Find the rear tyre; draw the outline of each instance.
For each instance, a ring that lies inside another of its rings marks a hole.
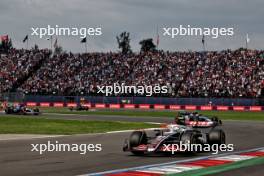
[[[38,108],[36,108],[32,111],[39,113],[40,112]]]
[[[129,147],[131,148],[136,147],[143,144],[147,144],[147,136],[145,132],[143,131],[135,131],[130,135],[129,142]],[[144,154],[144,151],[134,151],[132,150],[131,152],[136,155],[140,155]]]
[[[211,131],[208,136],[208,141],[210,145],[217,144],[219,145],[227,143],[226,142],[226,137],[224,131],[220,129],[215,129]]]
[[[7,107],[5,110],[5,113],[8,114],[12,114],[13,110],[11,107]]]
[[[11,114],[11,110],[9,109],[5,109],[5,113],[7,114]]]

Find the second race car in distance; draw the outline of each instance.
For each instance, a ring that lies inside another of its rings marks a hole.
[[[8,114],[23,115],[39,115],[40,113],[39,109],[37,108],[31,109],[22,104],[19,104],[15,106],[7,106],[5,109],[5,113]]]
[[[181,125],[185,125],[195,127],[211,127],[218,126],[222,125],[222,121],[217,117],[211,117],[211,118],[204,115],[200,114],[197,112],[188,112],[184,111],[182,112],[178,112],[177,116],[175,118],[175,123]]]
[[[88,111],[89,109],[90,108],[81,104],[79,104],[75,107],[69,107],[70,112],[71,111],[75,111],[73,110],[78,111]]]

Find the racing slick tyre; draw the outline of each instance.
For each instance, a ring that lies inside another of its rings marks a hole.
[[[208,141],[210,145],[217,144],[219,145],[224,144],[226,143],[226,139],[224,131],[220,129],[215,129],[211,131],[208,135]]]
[[[147,136],[145,131],[134,131],[130,136],[129,140],[129,144],[130,148],[136,147],[142,144],[147,144]],[[145,153],[142,151],[135,151],[131,150],[132,153],[136,155],[141,155]]]
[[[11,109],[7,108],[6,110],[5,108],[5,113],[7,114],[11,114]]]
[[[40,114],[40,110],[38,108],[34,108],[36,109],[33,109],[33,115],[39,115]]]
[[[193,144],[197,144],[199,135],[198,134],[196,131],[192,131],[190,130],[185,132],[184,132],[181,137],[181,141],[183,144],[187,144],[189,145]],[[198,151],[186,151],[186,153],[195,153]]]
[[[7,114],[11,114],[14,113],[14,109],[11,107],[7,107],[5,110],[6,115]]]

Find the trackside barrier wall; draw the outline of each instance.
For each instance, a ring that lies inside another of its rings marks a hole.
[[[158,97],[114,97],[92,96],[51,96],[29,95],[25,95],[24,102],[39,102],[37,103],[46,102],[52,102],[50,103],[62,102],[66,103],[73,102],[80,102],[81,99],[85,99],[87,103],[88,102],[95,104],[125,104],[123,103],[130,104],[144,104],[159,105],[157,104],[164,105],[190,105],[201,106],[210,104],[216,106],[222,105],[225,106],[264,106],[264,98],[190,98],[182,98]],[[192,108],[193,107],[187,107]]]
[[[161,110],[189,110],[193,111],[198,110],[204,110],[209,111],[207,110],[227,111],[264,111],[264,106],[213,106],[205,105],[201,106],[189,105],[171,105],[153,104],[155,105],[147,104],[112,104],[94,103],[96,104],[90,103],[86,103],[82,105],[90,108],[103,109],[107,108],[108,109],[139,109],[146,110],[150,109]],[[75,103],[71,103],[55,102],[54,103],[50,102],[43,102],[39,103],[35,102],[27,102],[26,105],[29,106],[51,107],[75,107],[79,104]]]

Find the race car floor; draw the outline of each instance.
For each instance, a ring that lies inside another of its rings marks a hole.
[[[15,140],[6,140],[0,141],[0,175],[10,176],[23,175],[21,176],[40,175],[65,175],[76,175],[99,172],[117,169],[127,168],[146,165],[182,160],[203,156],[210,155],[210,153],[201,153],[195,156],[180,154],[176,154],[175,156],[153,155],[141,157],[131,155],[130,153],[124,153],[122,150],[123,140],[130,135],[129,131],[123,133],[99,134],[77,135],[37,139]],[[227,135],[227,143],[233,143],[234,145],[235,151],[245,150],[260,147],[264,147],[264,140],[263,136],[264,132],[264,123],[260,122],[250,122],[224,121],[223,129],[224,129]],[[31,152],[31,144],[38,144],[47,143],[48,140],[54,143],[57,141],[64,144],[102,144],[103,151],[99,152],[89,152],[85,155],[81,155],[77,152],[53,152],[45,153],[41,155],[37,152]],[[94,116],[75,116],[76,119],[88,119],[115,120],[136,121],[159,122],[171,122],[172,119],[166,118],[155,118],[147,117],[143,118],[135,117],[124,117],[120,116],[111,118],[103,116],[102,117]],[[255,166],[253,167],[243,168],[244,173],[236,170],[234,172],[238,173],[234,175],[245,175],[258,167],[258,175],[264,175],[264,171],[263,166]],[[219,175],[229,174],[232,175],[233,171],[227,171],[228,172]],[[73,118],[73,116],[68,116],[64,118]]]

